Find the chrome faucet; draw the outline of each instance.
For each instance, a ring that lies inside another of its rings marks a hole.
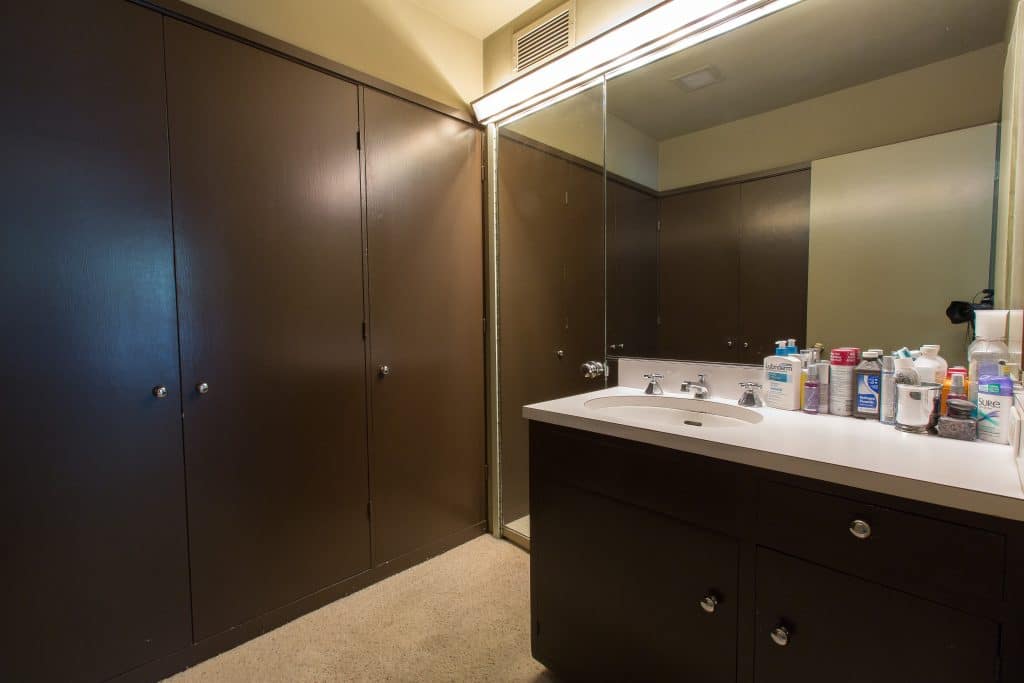
[[[645,394],[652,395],[663,395],[663,390],[659,382],[665,376],[655,373],[648,374],[644,374],[643,378],[649,382],[645,390]]]
[[[692,392],[693,398],[700,399],[707,399],[710,395],[710,388],[706,383],[704,374],[699,374],[696,382],[689,380],[682,383],[681,388],[681,392]]]

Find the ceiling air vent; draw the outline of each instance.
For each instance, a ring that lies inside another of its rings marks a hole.
[[[575,40],[575,2],[571,0],[529,25],[513,34],[513,59],[516,72],[522,72],[547,61],[573,47]]]

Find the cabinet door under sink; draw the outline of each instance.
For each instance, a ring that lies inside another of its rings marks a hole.
[[[757,554],[757,606],[755,648],[755,679],[757,683],[795,683],[825,681],[832,683],[976,683],[997,680],[999,626],[993,622],[759,547]]]
[[[533,607],[533,655],[567,680],[698,681],[712,683],[736,680],[737,578],[737,544],[732,539],[692,527],[661,515],[569,487],[543,482],[532,491],[531,584]]]

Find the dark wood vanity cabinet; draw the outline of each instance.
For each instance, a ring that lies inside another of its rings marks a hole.
[[[1009,558],[1019,556],[1024,535],[1017,523],[776,473],[600,435],[531,422],[531,577],[534,656],[566,680],[735,681],[766,683],[974,683],[1021,680],[1021,596],[1014,584],[1022,572]]]
[[[788,683],[824,680],[834,683],[888,682],[955,683],[998,681],[999,625],[994,619],[974,615],[758,546],[756,564],[755,680],[759,683]]]
[[[534,607],[534,655],[560,675],[572,680],[689,680],[714,683],[736,680],[737,578],[738,543],[731,538],[676,521],[665,515],[612,500],[571,486],[541,483],[531,491],[533,505],[541,501],[543,533],[531,535],[532,571],[531,594]],[[554,514],[561,520],[557,524],[549,522]]]

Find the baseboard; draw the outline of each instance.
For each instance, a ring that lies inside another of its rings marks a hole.
[[[193,644],[188,647],[125,673],[112,679],[118,683],[128,683],[157,681],[184,670],[272,630],[301,616],[458,546],[486,532],[486,521],[481,521],[469,527],[383,564],[341,581],[300,599],[242,623],[237,626]]]

